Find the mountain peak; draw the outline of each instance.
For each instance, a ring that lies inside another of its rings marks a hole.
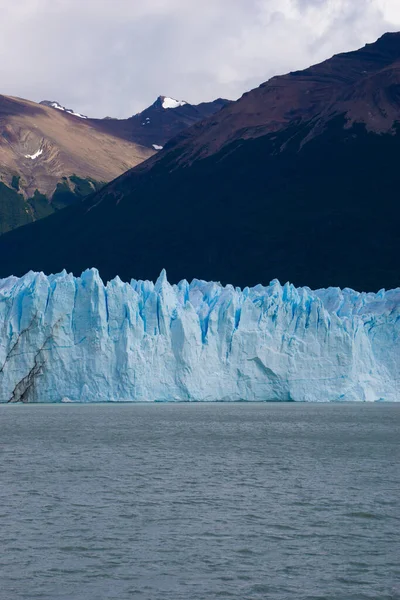
[[[186,101],[177,100],[173,98],[166,96],[162,95],[158,97],[157,102],[166,110],[170,109],[174,109],[185,105],[188,104]]]
[[[384,43],[391,43],[392,41],[396,41],[397,45],[400,41],[400,31],[395,31],[397,32],[388,32],[384,33],[381,37],[376,40],[378,41],[366,45],[372,45]]]
[[[365,45],[369,50],[374,48],[379,51],[384,53],[393,58],[400,58],[400,32],[387,32],[379,38],[376,42]]]

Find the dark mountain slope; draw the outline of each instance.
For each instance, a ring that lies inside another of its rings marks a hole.
[[[268,137],[248,141],[181,171],[165,175],[169,165],[159,162],[151,180],[138,172],[133,189],[131,180],[124,176],[108,189],[100,204],[74,206],[34,225],[27,226],[0,238],[0,275],[21,274],[30,269],[54,272],[64,267],[78,274],[86,267],[97,266],[105,280],[118,274],[125,280],[133,276],[154,279],[165,266],[172,281],[194,277],[219,280],[244,286],[268,281],[275,277],[313,287],[335,285],[370,290],[400,286],[398,265],[400,217],[398,159],[400,155],[400,135],[379,135],[368,133],[361,124],[345,131],[339,119],[330,124],[328,131],[312,141],[298,154],[298,142],[293,141],[285,153],[274,154],[274,146],[285,141],[281,138],[272,140]]]
[[[328,74],[320,82],[320,93],[327,97],[326,88],[334,89],[337,104],[328,109],[324,102],[317,103],[314,112],[307,107],[302,117],[293,103],[294,118],[275,128],[276,119],[264,117],[267,132],[225,131],[222,126],[235,105],[226,107],[218,114],[167,145],[166,150],[119,178],[85,201],[38,223],[7,234],[0,239],[0,275],[21,274],[31,269],[53,272],[65,268],[79,274],[85,267],[96,266],[106,280],[118,274],[123,278],[155,278],[164,266],[171,281],[195,277],[218,280],[244,286],[268,281],[274,278],[312,287],[335,285],[371,291],[400,285],[398,258],[400,247],[400,173],[398,167],[400,152],[400,132],[396,124],[400,111],[397,102],[397,50],[400,55],[399,35],[387,38],[393,65],[378,40],[376,54],[372,45],[368,46],[368,62],[380,65],[368,79],[352,77],[359,72],[359,54],[341,55],[340,62],[347,62],[347,75],[340,76],[341,69],[323,67]],[[217,144],[219,150],[213,152],[201,136],[214,128],[225,132],[224,141]],[[371,106],[371,98],[375,112],[382,111],[384,125],[363,119]],[[261,114],[265,107],[262,100],[253,108]],[[337,93],[336,81],[344,80],[341,94]],[[292,76],[294,81],[308,74]],[[300,104],[302,96],[294,94]]]

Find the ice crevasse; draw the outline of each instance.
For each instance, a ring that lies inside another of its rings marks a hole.
[[[155,284],[148,281],[122,282],[118,277],[105,286],[94,268],[77,277],[65,272],[50,276],[31,272],[20,278],[11,276],[0,281],[0,402],[199,401],[400,401],[400,289],[370,293],[359,293],[349,289],[330,288],[315,291],[273,281],[270,285],[242,289],[198,280],[170,285],[164,270]]]

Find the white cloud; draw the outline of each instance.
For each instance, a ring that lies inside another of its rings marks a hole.
[[[193,0],[77,0],[0,0],[2,19],[0,78],[2,92],[36,100],[53,99],[91,116],[128,116],[150,104],[160,93],[194,102],[212,99],[219,96],[235,98],[273,75],[304,67],[327,58],[336,52],[354,49],[374,40],[386,31],[400,29],[400,0],[204,0],[200,2]]]

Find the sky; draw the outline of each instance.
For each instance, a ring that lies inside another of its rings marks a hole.
[[[36,100],[55,100],[67,107],[93,117],[128,117],[151,105],[160,94],[195,103],[222,97],[234,99],[273,76],[309,66],[340,52],[356,49],[374,41],[387,31],[400,31],[400,0],[13,0],[0,0],[2,27],[0,39],[0,93]]]

